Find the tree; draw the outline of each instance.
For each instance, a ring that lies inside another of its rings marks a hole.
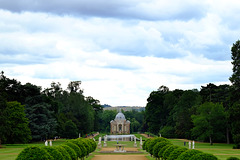
[[[100,101],[93,98],[94,97],[88,96],[90,97],[86,97],[86,101],[93,107],[94,111],[94,131],[99,131],[99,124],[100,126],[99,121],[99,115],[101,111],[102,113],[103,108],[100,104]]]
[[[104,133],[110,132],[110,122],[112,119],[113,121],[115,117],[117,113],[117,112],[116,110],[107,110],[103,111],[100,115],[100,125],[101,123],[100,127],[100,131],[102,132],[106,132]]]
[[[65,123],[64,128],[65,129],[64,136],[66,138],[77,138],[78,132],[78,130],[76,124],[71,120],[69,120]]]
[[[181,97],[178,101],[173,110],[176,112],[173,114],[173,118],[175,122],[175,129],[176,129],[175,133],[176,133],[178,137],[185,138],[191,138],[191,130],[193,126],[191,119],[192,111],[191,109],[195,106],[200,104],[200,101],[199,92],[198,92],[191,90],[187,90],[186,92],[185,90]]]
[[[130,123],[131,121],[130,129],[131,133],[138,132],[140,127],[140,123],[134,118],[132,119],[131,119]]]
[[[50,106],[50,105],[44,102],[40,103],[39,103],[32,105],[28,105],[26,106],[26,110],[27,118],[29,119],[31,132],[32,132],[32,136],[33,140],[43,140],[48,138],[52,138],[55,136],[56,132],[57,123],[55,118],[53,116],[53,112],[49,110]]]
[[[197,113],[196,115],[192,115],[192,119],[193,121],[194,127],[192,130],[192,135],[199,140],[204,140],[209,139],[210,144],[212,145],[213,143],[213,141],[221,141],[225,136],[226,118],[226,114],[222,105],[222,104],[217,103],[215,104],[211,102],[206,102],[198,107],[197,109]]]
[[[146,106],[146,118],[146,122],[149,128],[149,131],[155,134],[158,134],[159,130],[166,125],[167,118],[168,112],[167,108],[164,105],[164,97],[169,91],[169,90],[166,86],[163,86],[159,87],[158,91],[154,91],[152,92],[147,100],[148,102]]]
[[[14,101],[12,102],[7,102],[7,105],[3,113],[4,117],[6,117],[6,123],[5,121],[6,128],[4,129],[7,129],[5,133],[6,141],[8,143],[26,143],[30,141],[31,139],[31,132],[28,126],[29,123],[27,118],[24,116],[26,116],[24,112],[24,106],[19,103],[20,102]]]
[[[231,100],[232,104],[230,108],[229,114],[232,130],[233,137],[236,137],[239,133],[240,135],[240,126],[239,128],[240,120],[236,117],[240,117],[240,78],[240,39],[233,44],[233,45],[231,49],[233,69],[233,73],[231,77],[229,78],[232,83],[233,89],[231,95]],[[237,143],[236,145],[238,145]]]

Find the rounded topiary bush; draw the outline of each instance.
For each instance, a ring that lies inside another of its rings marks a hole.
[[[78,145],[74,144],[75,143],[68,141],[70,142],[68,142],[64,144],[70,147],[74,150],[77,155],[77,157],[81,158],[81,150]]]
[[[63,144],[65,145],[61,145],[69,154],[72,160],[78,159],[77,158],[77,154],[72,148],[67,145]]]
[[[167,139],[162,137],[157,137],[159,138],[152,138],[154,139],[150,141],[148,145],[148,151],[152,156],[153,154],[153,149],[156,144],[156,143],[161,142],[168,142],[168,140]]]
[[[64,158],[62,154],[56,147],[44,146],[45,147],[41,147],[48,152],[54,159],[55,160],[59,160]]]
[[[172,151],[170,155],[169,156],[168,160],[176,160],[180,154],[188,150],[187,148],[181,147],[179,148],[178,148]]]
[[[87,150],[82,142],[76,139],[72,140],[71,141],[71,142],[79,146],[79,147],[81,151],[81,158],[82,158],[88,155],[88,154]]]
[[[152,139],[148,139],[144,141],[143,146],[142,145],[143,150],[146,150],[147,143]]]
[[[65,160],[71,160],[71,156],[70,155],[65,148],[61,147],[63,146],[61,145],[56,147],[61,154],[63,155],[64,159]]]
[[[240,160],[239,158],[235,157],[231,157],[227,158],[227,160]]]
[[[193,149],[188,149],[190,150],[186,150],[186,151],[181,153],[178,157],[177,160],[188,160],[193,156],[197,154],[202,153],[201,151]]]
[[[172,152],[176,149],[180,147],[178,146],[172,145],[170,146],[164,151],[163,156],[164,159],[168,159],[171,153]]]
[[[195,155],[190,158],[189,160],[218,160],[218,158],[211,154],[205,153],[199,153]]]
[[[77,140],[81,143],[83,144],[86,149],[87,153],[88,156],[91,151],[91,146],[88,142],[87,140],[86,142],[84,138],[78,138]]]
[[[158,142],[154,145],[153,150],[153,156],[159,158],[158,154],[161,149],[165,146],[171,144],[171,142],[167,141],[161,141],[163,142]]]
[[[95,151],[97,147],[97,143],[92,139],[89,139],[90,144],[91,142],[92,147],[92,151],[90,152],[94,152]]]
[[[35,146],[31,146],[26,148],[21,152],[20,153],[16,159],[17,160],[54,160],[53,158],[47,151],[40,147]]]
[[[173,144],[168,144],[170,145],[167,145],[163,147],[162,146],[162,150],[161,148],[158,153],[158,157],[163,159],[163,155],[165,150]]]

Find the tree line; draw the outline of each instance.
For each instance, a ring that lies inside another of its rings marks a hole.
[[[235,145],[235,148],[240,148],[240,71],[240,40],[233,44],[231,51],[232,55],[233,73],[231,77],[229,78],[232,83],[231,85],[226,84],[222,85],[217,85],[210,83],[205,86],[201,86],[200,92],[197,89],[187,90],[176,89],[171,92],[168,87],[164,86],[159,87],[157,91],[151,92],[147,101],[145,117],[145,121],[148,131],[158,135],[160,134],[167,138],[174,137],[192,139],[203,141],[208,141],[212,144],[215,142],[225,142],[229,143],[234,141]]]
[[[0,142],[5,143],[26,143],[30,141],[37,141],[57,137],[74,138],[78,137],[79,133],[83,135],[90,132],[99,130],[99,115],[102,110],[100,102],[92,97],[86,97],[83,95],[83,91],[80,87],[82,81],[74,81],[69,83],[67,89],[63,90],[60,83],[51,82],[51,87],[44,90],[40,87],[30,83],[22,84],[18,80],[7,78],[2,71],[0,77]]]

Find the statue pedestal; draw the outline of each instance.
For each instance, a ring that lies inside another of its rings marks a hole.
[[[116,148],[114,151],[115,152],[126,152],[126,150],[124,150],[124,146],[126,146],[126,144],[115,144]]]

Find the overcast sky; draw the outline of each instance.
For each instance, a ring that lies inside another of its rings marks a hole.
[[[217,85],[230,83],[228,79],[232,74],[231,55],[231,46],[240,36],[240,0],[126,0],[53,0],[49,1],[43,0],[0,0],[0,70],[4,71],[7,77],[16,79],[24,84],[30,82],[44,88],[50,87],[51,82],[60,82],[64,90],[70,81],[81,80],[85,96],[92,96],[103,104],[108,104],[113,106],[124,105],[145,106],[149,95],[153,90],[157,90],[159,86],[164,85],[172,89],[200,89],[202,85],[213,83]]]

